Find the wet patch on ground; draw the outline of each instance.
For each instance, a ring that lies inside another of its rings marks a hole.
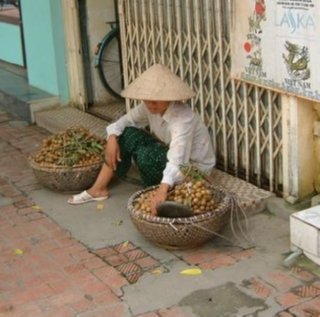
[[[240,316],[244,317],[247,316],[253,317],[258,316],[259,313],[268,309],[269,308],[262,299],[253,298],[248,295],[237,288],[234,283],[229,283],[210,289],[195,291],[183,299],[179,303],[180,306],[188,306],[196,316],[203,317],[213,317],[217,316],[222,317],[236,317]]]

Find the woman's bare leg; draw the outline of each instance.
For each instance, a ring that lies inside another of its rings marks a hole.
[[[87,191],[91,196],[96,197],[108,196],[108,191],[107,187],[111,180],[114,174],[114,172],[109,166],[104,163],[94,183]]]

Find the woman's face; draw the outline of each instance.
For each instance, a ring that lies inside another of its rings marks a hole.
[[[170,104],[170,101],[155,101],[145,100],[143,101],[149,111],[154,114],[160,114],[162,115],[166,111]]]

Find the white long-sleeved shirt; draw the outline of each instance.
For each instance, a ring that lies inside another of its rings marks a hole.
[[[171,186],[184,179],[179,167],[182,164],[191,163],[205,173],[210,173],[216,162],[215,154],[212,145],[208,130],[200,118],[188,105],[181,102],[172,102],[164,114],[151,114],[143,103],[132,109],[126,114],[106,128],[107,135],[121,135],[126,127],[133,127],[142,128],[149,126],[151,131],[155,136],[169,147],[167,154],[167,163],[163,173],[163,177],[161,183],[166,183]]]

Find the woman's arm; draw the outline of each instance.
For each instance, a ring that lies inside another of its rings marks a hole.
[[[171,135],[171,141],[169,145],[169,149],[167,153],[167,157],[168,161],[165,168],[163,172],[163,177],[161,182],[166,183],[172,186],[183,179],[183,176],[180,170],[180,166],[183,164],[189,163],[191,154],[195,125],[193,113],[187,116],[182,118],[177,122],[172,122],[169,126],[170,131]]]
[[[110,135],[114,135],[118,136],[121,135],[125,128],[128,127],[144,128],[145,127],[149,124],[146,107],[142,104],[132,109],[126,114],[121,117],[115,122],[107,126],[106,130],[107,134],[107,139]]]
[[[168,192],[174,185],[174,184],[183,180],[183,175],[180,170],[180,165],[187,163],[190,161],[191,150],[195,126],[193,121],[194,117],[193,113],[188,112],[181,114],[183,115],[176,120],[171,121],[168,126],[170,130],[171,140],[167,154],[168,161],[163,172],[163,177],[161,182],[153,197],[150,201],[150,206],[152,214],[156,215],[156,206],[167,199]]]

